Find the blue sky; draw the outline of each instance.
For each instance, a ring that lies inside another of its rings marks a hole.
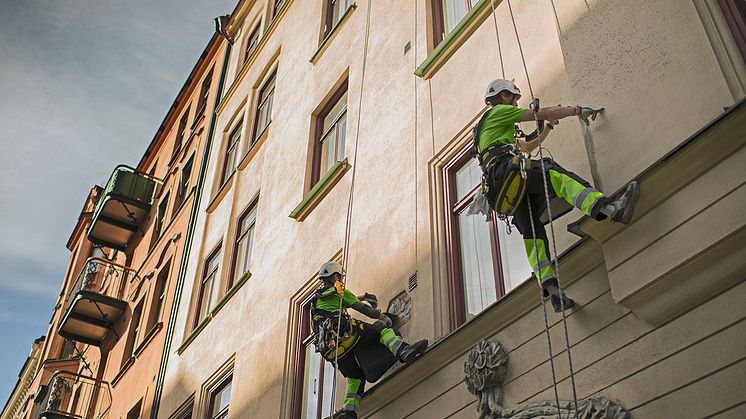
[[[237,0],[118,0],[0,0],[0,232],[0,334],[4,341],[0,348],[0,403],[4,405],[35,338],[45,334],[69,255],[65,246],[90,187],[105,182],[116,163],[136,164],[214,30],[212,17],[231,12]]]

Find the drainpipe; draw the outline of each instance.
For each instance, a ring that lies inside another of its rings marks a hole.
[[[220,103],[231,49],[231,45],[228,41],[225,48],[220,77],[208,131],[207,139],[196,190],[195,197],[191,211],[183,255],[177,281],[175,295],[167,328],[164,347],[162,354],[151,412],[151,419],[156,419],[161,399],[167,366],[172,343],[176,319],[180,302],[190,252],[196,227],[196,222],[199,210],[204,182],[208,166],[208,161],[215,132],[215,127],[217,115],[215,111]]]

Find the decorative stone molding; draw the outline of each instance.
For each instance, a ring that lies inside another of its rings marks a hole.
[[[410,296],[406,292],[402,292],[391,300],[388,305],[387,312],[397,316],[399,321],[397,326],[402,327],[400,326],[407,323],[411,317],[412,302]]]
[[[465,382],[469,391],[477,397],[477,409],[480,419],[516,419],[529,418],[550,419],[559,416],[575,417],[575,407],[573,401],[561,400],[558,413],[556,401],[546,401],[522,404],[512,408],[506,408],[502,406],[503,398],[503,383],[507,373],[508,353],[499,342],[482,340],[473,348],[464,364]],[[581,419],[629,419],[630,415],[622,406],[614,401],[602,396],[595,396],[579,400],[577,417]]]

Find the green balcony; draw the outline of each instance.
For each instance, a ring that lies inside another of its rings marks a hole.
[[[140,224],[146,217],[153,203],[156,181],[152,176],[140,173],[128,166],[120,165],[115,168],[98,202],[88,233],[88,239],[92,242],[100,245],[119,250],[126,250],[127,246],[140,229]]]

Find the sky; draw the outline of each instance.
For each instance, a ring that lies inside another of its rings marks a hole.
[[[137,164],[197,59],[214,31],[212,18],[232,11],[237,0],[0,0],[0,233],[0,335],[4,341],[0,348],[0,405],[4,406],[35,339],[46,334],[52,311],[70,254],[65,246],[90,188],[95,184],[104,184],[116,164]]]

